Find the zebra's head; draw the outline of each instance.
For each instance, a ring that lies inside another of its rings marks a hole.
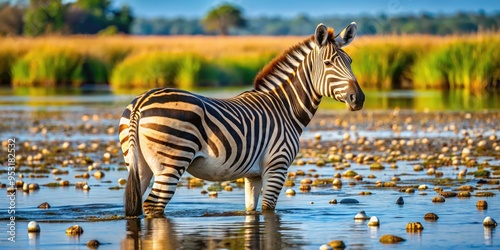
[[[321,95],[331,97],[340,102],[345,102],[347,107],[351,110],[360,110],[363,106],[365,98],[364,94],[359,85],[352,71],[351,66],[352,60],[347,53],[341,49],[350,44],[356,35],[357,27],[354,22],[349,25],[335,37],[333,29],[328,29],[324,24],[319,24],[315,30],[314,41],[317,46],[315,50],[315,56],[316,60],[313,59],[312,78],[316,91]]]

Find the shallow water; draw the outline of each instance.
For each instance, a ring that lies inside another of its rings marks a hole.
[[[31,178],[26,161],[22,162],[23,178],[16,179],[40,184],[40,190],[28,192],[18,191],[15,202],[16,243],[8,241],[8,210],[9,196],[1,195],[0,245],[2,249],[36,248],[49,249],[85,249],[88,240],[95,239],[101,242],[99,249],[133,249],[140,246],[144,249],[314,249],[333,240],[343,240],[349,249],[496,249],[500,248],[500,234],[497,229],[483,228],[482,221],[487,216],[500,220],[499,183],[479,184],[481,178],[468,175],[463,179],[457,180],[458,171],[466,169],[471,174],[482,165],[467,167],[463,163],[436,167],[444,176],[427,175],[427,170],[416,172],[413,166],[425,164],[420,154],[439,155],[445,142],[449,147],[458,146],[458,152],[450,151],[447,155],[459,155],[469,139],[473,140],[472,150],[480,140],[487,140],[487,148],[472,157],[479,163],[488,162],[492,175],[484,180],[499,180],[496,171],[500,165],[500,153],[491,148],[493,143],[499,143],[499,110],[495,109],[470,113],[462,112],[415,112],[403,109],[375,110],[352,113],[343,111],[320,111],[302,137],[301,159],[310,163],[303,166],[293,165],[289,171],[296,173],[303,169],[306,176],[289,177],[295,183],[296,196],[287,197],[283,188],[275,213],[244,215],[244,191],[240,184],[232,183],[233,192],[221,191],[216,199],[200,193],[214,183],[206,182],[203,187],[189,188],[185,175],[172,201],[168,204],[164,218],[128,220],[123,218],[123,189],[116,180],[127,177],[127,171],[123,169],[120,152],[112,153],[112,158],[108,163],[102,159],[103,152],[117,150],[117,134],[109,129],[117,126],[118,117],[131,96],[102,97],[44,97],[33,104],[30,98],[22,101],[11,97],[0,97],[1,141],[15,137],[17,152],[24,157],[35,154],[42,148],[54,149],[67,141],[71,145],[69,150],[58,154],[59,160],[50,164],[49,169],[68,170],[67,174],[40,173],[42,178]],[[416,155],[415,159],[397,160],[397,169],[390,168],[390,163],[384,162],[385,170],[370,170],[370,163],[344,159],[351,165],[342,170],[336,162],[319,167],[313,163],[331,153],[340,155],[349,152],[387,158],[390,153],[398,150],[404,155]],[[300,179],[332,178],[335,173],[344,173],[348,168],[365,177],[361,181],[342,177],[343,186],[337,189],[330,184],[313,187],[310,192],[299,192]],[[437,195],[433,187],[441,187],[447,192],[463,185],[470,185],[476,188],[470,198],[447,197],[445,203],[432,203],[432,198]],[[98,163],[105,173],[104,178],[96,179],[86,165],[71,164],[64,168],[61,163],[63,159],[77,160],[85,156]],[[354,216],[362,209],[370,216],[377,216],[382,224],[378,227],[368,227],[366,221],[354,221]],[[393,245],[379,244],[379,238],[385,234],[391,234],[406,238],[405,242]],[[66,236],[65,229],[76,224],[81,225],[85,232],[79,237]],[[389,182],[395,176],[400,178],[396,188],[376,188],[375,181]],[[406,232],[406,223],[420,221],[425,229],[418,233]],[[27,225],[32,219],[39,222],[42,231],[38,234],[27,234]],[[56,182],[56,176],[71,182],[69,187],[49,187],[43,185]],[[408,193],[399,190],[426,183],[428,190]],[[356,198],[359,204],[328,204],[331,199],[339,201],[345,198]],[[74,182],[86,181],[91,188],[88,192],[75,188]],[[425,221],[423,217],[428,212],[436,213],[440,218],[435,222]],[[478,210],[475,205],[478,200],[487,200],[488,210]],[[480,191],[494,192],[494,197],[474,197]],[[0,183],[7,183],[7,171],[0,173]],[[75,178],[75,174],[86,173],[92,174],[88,179]],[[50,202],[50,209],[37,209],[42,202]],[[395,200],[401,196],[405,200],[405,205],[396,205]],[[2,161],[6,162],[6,147],[2,145]],[[357,140],[364,137],[369,143],[358,145]],[[321,142],[313,139],[318,132],[322,137]],[[381,139],[384,149],[374,145]],[[360,191],[370,191],[372,195],[360,195]],[[80,151],[77,146],[84,143],[86,147]],[[409,146],[408,141],[414,141],[415,146]],[[491,135],[496,135],[496,139],[489,141]],[[372,173],[376,178],[367,178]],[[397,149],[397,144],[405,145]],[[421,142],[425,137],[427,144]]]

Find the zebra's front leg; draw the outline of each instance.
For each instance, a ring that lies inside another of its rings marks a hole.
[[[155,175],[154,179],[154,183],[151,191],[147,198],[144,202],[143,206],[145,215],[149,217],[160,217],[164,215],[164,210],[166,206],[173,196],[176,190],[180,177],[175,174],[171,173],[163,173],[159,175]]]
[[[277,168],[279,169],[275,171],[271,170],[267,172],[263,175],[262,211],[272,211],[275,209],[278,198],[283,186],[286,179],[286,175],[287,171],[281,168]]]
[[[245,203],[246,211],[249,212],[254,212],[256,209],[262,186],[262,178],[259,176],[255,177],[251,177],[245,178]]]

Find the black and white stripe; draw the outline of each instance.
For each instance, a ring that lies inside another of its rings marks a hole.
[[[245,199],[246,209],[250,211],[255,210],[262,187],[262,210],[271,210],[275,208],[278,197],[286,178],[287,171],[299,149],[299,136],[314,115],[323,96],[329,96],[347,103],[351,111],[362,108],[364,96],[351,71],[349,56],[340,49],[354,38],[356,27],[353,23],[337,37],[333,37],[333,30],[328,30],[322,23],[316,30],[315,35],[290,49],[270,63],[256,78],[254,89],[228,99],[214,99],[175,89],[153,89],[135,98],[124,111],[120,123],[119,136],[126,162],[130,172],[125,195],[125,212],[127,216],[136,216],[142,214],[141,200],[154,174],[154,183],[151,191],[144,203],[144,210],[147,215],[163,214],[164,208],[174,194],[178,182],[185,171],[199,178],[214,181],[232,180],[245,177]]]

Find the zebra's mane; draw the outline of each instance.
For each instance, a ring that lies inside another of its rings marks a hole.
[[[261,70],[257,75],[254,81],[254,88],[256,88],[264,81],[267,76],[271,75],[277,71],[279,71],[283,73],[288,74],[287,70],[285,69],[286,65],[293,65],[288,58],[293,58],[298,54],[304,55],[304,49],[308,51],[312,49],[310,44],[314,41],[314,35],[311,35],[310,37],[286,50],[276,57]],[[334,42],[335,37],[334,36],[334,31],[332,28],[328,28],[328,42]]]

